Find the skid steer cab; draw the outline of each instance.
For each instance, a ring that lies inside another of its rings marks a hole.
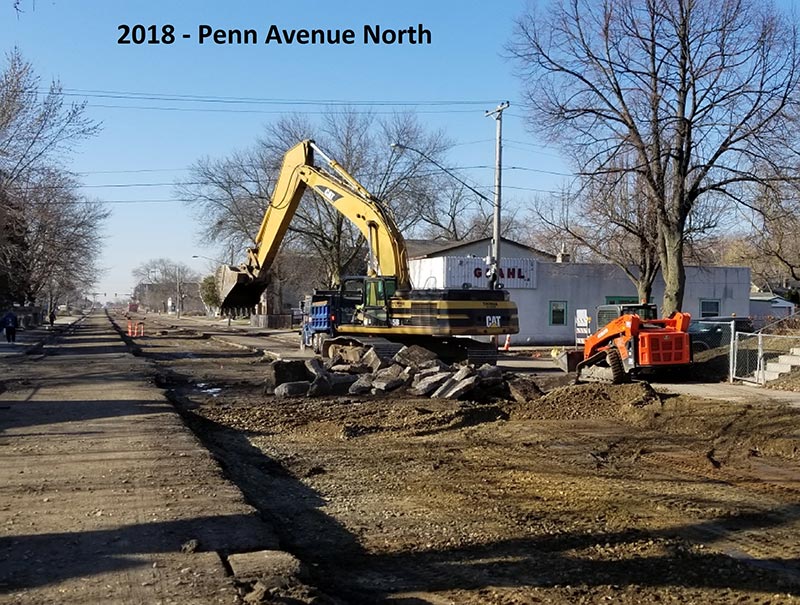
[[[633,376],[641,374],[687,369],[692,362],[691,344],[688,329],[691,318],[690,314],[677,312],[668,318],[658,318],[656,306],[649,304],[634,305],[604,305],[597,308],[598,323],[602,328],[587,338],[584,345],[583,359],[577,366],[576,382],[602,382],[616,384],[626,382]]]

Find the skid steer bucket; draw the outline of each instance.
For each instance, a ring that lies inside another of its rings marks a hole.
[[[568,373],[576,370],[578,363],[583,360],[583,351],[575,350],[568,350],[564,351],[560,351],[557,355],[554,355],[554,362],[561,370]]]
[[[222,309],[252,308],[259,302],[261,295],[267,286],[266,280],[257,280],[245,270],[236,266],[220,266],[216,274],[216,282]]]

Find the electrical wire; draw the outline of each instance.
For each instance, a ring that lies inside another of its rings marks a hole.
[[[414,100],[408,101],[335,99],[272,98],[182,94],[87,89],[63,88],[60,93],[65,96],[88,98],[103,98],[133,100],[175,101],[184,102],[230,104],[298,105],[387,106],[407,107],[416,106],[435,106],[484,105],[496,103],[496,100],[459,99],[455,100]],[[47,94],[50,90],[39,90],[43,94]]]

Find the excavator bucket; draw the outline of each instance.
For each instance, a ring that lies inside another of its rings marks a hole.
[[[221,302],[221,309],[254,308],[268,284],[265,280],[256,280],[246,271],[240,267],[224,265],[218,268],[216,275],[216,283]]]

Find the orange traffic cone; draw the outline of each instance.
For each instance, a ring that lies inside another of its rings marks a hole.
[[[504,351],[508,351],[510,350],[510,346],[511,340],[510,335],[507,335],[503,349]]]

